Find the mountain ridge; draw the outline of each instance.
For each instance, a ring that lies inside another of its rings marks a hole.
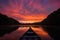
[[[10,33],[14,31],[20,27],[17,26],[9,26],[12,25],[16,25],[21,24],[19,22],[14,19],[7,16],[0,13],[0,37],[4,36],[5,34]],[[8,25],[8,26],[7,27],[7,25]]]
[[[34,24],[41,25],[60,25],[60,8],[58,9],[47,16],[48,17],[43,20],[44,21],[34,23]]]
[[[41,22],[42,24],[53,25],[59,25],[60,23],[60,7],[59,9],[53,12],[49,15],[48,15],[46,19],[45,19]]]

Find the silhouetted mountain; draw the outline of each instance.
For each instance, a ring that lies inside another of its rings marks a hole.
[[[59,9],[55,11],[49,15],[48,16],[47,18],[43,20],[40,24],[43,24],[44,26],[44,28],[48,33],[54,40],[60,40],[60,25],[59,27],[60,23],[60,9]]]
[[[40,23],[42,24],[46,25],[44,24],[49,25],[60,25],[60,9],[56,10],[58,11],[55,11],[49,15],[47,15],[49,16]]]
[[[19,27],[17,26],[10,26],[12,25],[16,25],[21,24],[19,22],[14,19],[10,18],[5,15],[2,15],[0,12],[0,37],[7,33],[9,33],[17,29]]]
[[[19,22],[12,18],[7,17],[9,16],[3,15],[0,13],[0,25],[13,25],[17,24],[15,25],[20,24]]]
[[[45,28],[45,32],[46,30],[50,36],[55,40],[60,40],[60,7],[59,9],[55,11],[49,15],[48,15],[46,19],[45,19],[41,22],[34,23],[34,24],[41,25],[42,23],[44,30]]]

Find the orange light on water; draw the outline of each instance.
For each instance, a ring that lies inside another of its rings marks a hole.
[[[32,28],[35,32],[41,36],[41,35],[45,36],[49,34],[46,32],[40,27],[41,28]]]
[[[41,37],[42,40],[53,40],[46,31],[44,31],[42,27],[36,28],[32,27],[32,30],[40,37]]]

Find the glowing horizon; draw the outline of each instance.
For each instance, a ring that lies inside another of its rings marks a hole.
[[[38,22],[40,21],[18,21],[21,23],[33,23]]]
[[[30,22],[31,23],[36,22],[40,21],[39,22],[46,18],[49,14],[55,10],[58,10],[56,9],[60,8],[60,1],[58,0],[0,0],[0,13],[1,13],[8,16],[13,18],[20,22],[23,21],[21,22],[26,21],[23,23],[27,23],[25,22],[29,23]]]

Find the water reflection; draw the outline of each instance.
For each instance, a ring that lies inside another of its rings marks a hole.
[[[32,29],[37,35],[41,37],[42,40],[53,40],[49,35],[42,27],[41,25],[40,27],[36,28],[32,27]]]
[[[51,26],[51,25],[48,26],[47,25],[39,25],[39,26],[35,26],[35,25],[33,26],[33,25],[27,25],[27,26],[23,26],[23,27],[22,26],[17,29],[16,31],[11,32],[12,33],[6,34],[3,37],[0,37],[0,40],[18,40],[20,37],[23,36],[24,33],[26,33],[26,31],[28,31],[28,29],[31,27],[34,32],[36,33],[37,35],[40,36],[42,40],[53,40],[54,39],[54,40],[58,40],[60,36],[59,34],[60,34],[60,27],[59,26],[54,26],[54,25]],[[58,37],[59,36],[59,37]],[[57,38],[58,37],[58,38]]]
[[[47,31],[50,36],[55,40],[60,40],[60,25],[42,25],[44,30]]]
[[[17,40],[30,28],[28,27],[19,27],[17,30],[12,32],[8,34],[6,34],[2,37],[0,37],[0,40]]]

